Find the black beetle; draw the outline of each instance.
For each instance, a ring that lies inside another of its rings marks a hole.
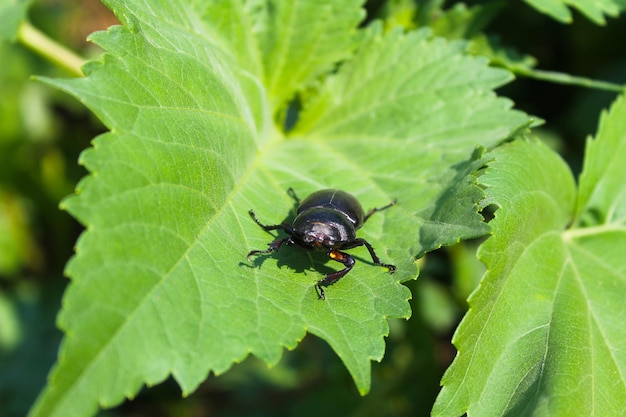
[[[248,260],[252,255],[263,254],[269,254],[277,250],[285,243],[289,245],[296,245],[308,250],[322,251],[327,252],[330,258],[343,264],[345,268],[327,275],[317,283],[318,299],[325,299],[325,293],[322,287],[326,287],[333,284],[348,273],[356,262],[351,255],[340,251],[364,245],[368,250],[375,265],[387,267],[390,273],[395,272],[396,266],[381,262],[370,243],[364,239],[356,237],[356,232],[369,218],[374,213],[388,208],[396,204],[395,200],[383,207],[372,209],[365,215],[360,202],[352,195],[344,191],[336,189],[327,189],[316,191],[301,201],[291,187],[288,192],[298,205],[296,216],[292,224],[284,223],[276,225],[263,225],[251,209],[249,213],[253,220],[265,231],[284,230],[289,236],[285,238],[279,238],[270,243],[268,250],[253,250],[247,254]]]

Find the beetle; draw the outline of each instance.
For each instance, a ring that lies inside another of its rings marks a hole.
[[[354,257],[342,251],[361,246],[366,246],[374,264],[388,268],[390,273],[394,273],[396,269],[394,265],[383,263],[376,254],[371,244],[364,239],[356,237],[356,231],[375,213],[386,209],[396,204],[395,200],[385,206],[371,209],[365,214],[359,201],[352,195],[347,192],[337,189],[325,189],[314,192],[301,201],[290,187],[287,192],[295,201],[297,205],[296,216],[291,224],[287,222],[274,225],[265,225],[259,221],[253,210],[249,210],[249,215],[264,231],[283,230],[289,237],[279,238],[268,244],[268,250],[251,250],[247,256],[248,260],[253,256],[270,254],[276,251],[284,244],[298,246],[307,250],[326,252],[330,258],[344,265],[344,269],[328,274],[316,283],[316,291],[319,299],[325,299],[325,292],[323,288],[332,285],[347,274],[353,267],[355,263]]]

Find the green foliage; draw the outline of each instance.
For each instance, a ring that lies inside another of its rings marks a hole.
[[[442,380],[443,387],[433,411],[434,415],[448,416],[467,415],[616,415],[616,410],[626,410],[626,335],[622,323],[626,310],[623,296],[626,292],[626,279],[623,254],[626,249],[626,167],[622,160],[626,150],[626,101],[622,96],[603,118],[596,139],[589,142],[578,197],[573,177],[569,169],[556,153],[537,141],[515,141],[492,152],[493,161],[481,181],[487,188],[486,203],[499,206],[492,223],[493,236],[480,248],[479,255],[489,269],[478,289],[470,299],[470,309],[453,340],[460,352]],[[579,220],[573,224],[576,212]]]
[[[13,40],[17,38],[17,31],[20,24],[25,18],[28,8],[30,5],[31,1],[27,0],[0,0],[0,22],[3,22],[0,26],[0,41],[9,40]]]
[[[459,2],[452,4],[448,10],[442,10],[442,0],[390,0],[385,3],[384,13],[388,22],[394,25],[398,24],[405,27],[414,27],[415,23],[422,25],[431,22],[436,26],[452,24],[449,29],[456,33],[468,29],[462,17],[468,10],[465,3]],[[605,16],[617,17],[622,10],[626,9],[626,2],[622,0],[602,0],[598,1],[580,0],[523,0],[541,13],[545,14],[562,23],[573,23],[572,14],[568,6],[577,10],[595,23],[601,25],[606,24]],[[470,13],[478,12],[479,17],[486,10],[490,10],[502,8],[506,5],[507,1],[490,1],[480,5],[471,7]],[[455,24],[449,20],[456,20],[459,24]]]
[[[398,283],[416,277],[415,256],[443,245],[486,233],[475,205],[481,195],[470,174],[482,163],[476,145],[492,146],[528,120],[524,114],[510,110],[510,102],[497,98],[489,91],[510,79],[506,72],[486,67],[486,60],[464,56],[462,44],[433,39],[426,30],[405,35],[396,30],[384,36],[377,24],[354,36],[361,11],[355,4],[334,2],[336,8],[353,11],[348,18],[331,10],[316,30],[332,36],[324,43],[307,30],[290,30],[318,15],[317,2],[292,9],[293,2],[277,3],[275,10],[234,5],[198,10],[186,2],[155,8],[123,2],[109,3],[125,25],[92,35],[92,40],[108,51],[103,60],[84,66],[85,79],[47,81],[75,95],[103,121],[112,132],[99,137],[80,160],[93,173],[79,184],[77,196],[67,199],[63,205],[87,227],[66,270],[72,279],[58,323],[67,335],[53,377],[32,415],[73,415],[93,411],[97,405],[110,406],[136,394],[142,382],[153,386],[171,373],[188,394],[212,371],[219,374],[252,353],[272,365],[279,361],[283,347],[294,348],[307,331],[327,340],[349,369],[362,394],[370,389],[370,360],[382,359],[388,317],[409,317],[408,290]],[[322,187],[338,187],[355,193],[367,208],[398,198],[397,207],[373,218],[361,232],[376,248],[381,257],[399,267],[395,276],[361,262],[351,274],[328,290],[327,301],[317,301],[314,286],[326,260],[292,251],[250,264],[244,261],[249,249],[262,248],[270,238],[253,223],[246,212],[252,207],[265,223],[281,222],[292,206],[285,190],[292,186],[302,195]],[[301,96],[303,110],[292,131],[284,132],[271,116],[284,114],[285,101],[330,68],[359,39],[353,57]]]
[[[622,230],[626,216],[626,185],[623,180],[626,176],[626,166],[622,160],[626,152],[626,100],[622,96],[613,106],[609,114],[603,112],[596,140],[589,139],[587,143],[584,165],[580,180],[580,191],[577,198],[575,224],[586,234],[590,231],[602,235],[602,233]]]
[[[74,28],[70,21],[36,8],[31,11],[35,25],[25,22],[28,1],[0,0],[0,39],[18,41],[79,79],[60,79],[21,45],[0,44],[0,415],[23,416],[40,388],[61,336],[51,326],[66,280],[59,277],[63,264],[70,280],[56,323],[65,335],[48,381],[31,411],[32,416],[84,416],[140,396],[112,413],[158,415],[428,415],[439,391],[433,415],[614,415],[626,408],[624,307],[624,276],[626,101],[622,96],[602,118],[595,139],[588,140],[584,155],[566,155],[572,167],[584,160],[577,189],[572,168],[542,142],[516,137],[543,118],[551,132],[534,131],[559,149],[576,150],[572,101],[518,79],[501,91],[538,115],[532,119],[493,92],[518,76],[609,91],[623,91],[623,78],[606,82],[566,73],[541,70],[543,51],[558,56],[576,50],[578,59],[600,67],[603,48],[588,56],[576,41],[621,30],[585,25],[582,34],[556,36],[528,23],[538,14],[523,3],[493,2],[470,6],[438,0],[395,0],[366,3],[359,0],[105,1],[122,23],[89,37],[107,52],[79,69],[84,60],[47,38],[34,26]],[[359,232],[397,272],[372,265],[366,248],[352,249],[358,262],[352,272],[327,289],[325,302],[317,299],[315,282],[340,266],[325,255],[286,246],[274,255],[245,259],[251,249],[263,249],[274,237],[260,229],[247,214],[253,208],[263,223],[277,224],[293,217],[294,202],[285,191],[292,186],[300,196],[328,186],[355,193],[366,210],[397,198],[398,205],[372,217]],[[526,2],[562,22],[571,22],[570,6],[600,25],[624,6],[621,0]],[[86,148],[79,160],[88,173],[60,206],[86,226],[68,263],[79,229],[57,205],[85,172],[75,167],[76,152]],[[440,377],[455,355],[449,339],[472,291],[468,312],[453,338],[458,354],[439,386]],[[85,142],[104,129],[84,108],[89,109],[106,127],[89,148]],[[527,30],[552,41],[536,45]],[[26,81],[33,72],[48,85]],[[596,120],[596,111],[585,111],[585,118]],[[571,29],[544,18],[553,28]],[[436,248],[478,238],[431,253]],[[559,38],[573,43],[552,45]]]
[[[561,22],[568,23],[572,23],[572,16],[571,12],[568,8],[568,6],[575,8],[587,17],[597,24],[605,24],[605,15],[616,17],[620,11],[626,9],[626,3],[622,0],[603,0],[599,1],[577,0],[524,0],[529,4],[541,12],[547,14]]]

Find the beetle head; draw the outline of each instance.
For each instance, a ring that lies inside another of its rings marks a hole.
[[[333,248],[341,238],[339,231],[330,224],[316,222],[307,224],[302,233],[302,240],[305,245],[312,247],[317,250],[323,250]]]

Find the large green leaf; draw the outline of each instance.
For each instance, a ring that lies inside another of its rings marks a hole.
[[[623,415],[626,405],[626,331],[623,322],[626,312],[626,261],[624,257],[626,245],[626,101],[622,97],[602,120],[597,138],[589,143],[577,204],[575,183],[569,169],[559,157],[544,145],[529,141],[517,141],[493,152],[494,161],[481,181],[488,187],[486,203],[499,206],[493,224],[493,235],[479,250],[488,270],[479,288],[470,299],[470,310],[453,338],[459,354],[443,379],[443,388],[435,405],[434,416],[516,416]],[[572,226],[576,205],[583,221]]]
[[[325,339],[342,358],[362,394],[370,388],[370,361],[382,359],[388,317],[409,317],[409,290],[399,282],[417,277],[415,257],[440,246],[486,233],[486,227],[476,213],[476,202],[483,196],[470,175],[482,162],[478,145],[491,146],[528,121],[526,115],[510,110],[511,102],[497,98],[491,90],[510,80],[509,72],[488,68],[485,61],[463,55],[464,45],[431,38],[428,32],[383,34],[378,26],[362,30],[355,44],[356,20],[344,27],[334,20],[363,14],[354,1],[332,2],[342,16],[327,15],[315,28],[329,38],[324,44],[299,22],[317,21],[317,1],[283,2],[212,2],[207,6],[186,1],[154,3],[110,1],[123,25],[91,37],[110,53],[84,67],[85,79],[47,81],[75,95],[107,125],[111,132],[99,137],[80,159],[91,173],[78,186],[77,195],[66,200],[63,205],[87,227],[66,270],[71,279],[58,324],[66,333],[58,364],[31,414],[45,416],[86,415],[135,395],[143,383],[153,386],[171,374],[188,394],[212,372],[221,373],[251,353],[274,365],[285,347],[293,349],[308,331]],[[352,250],[358,261],[353,271],[326,291],[326,301],[317,300],[314,283],[337,265],[324,266],[327,258],[288,246],[272,256],[245,261],[250,249],[263,249],[272,238],[253,222],[247,213],[252,207],[263,222],[270,224],[282,222],[294,206],[286,191],[291,186],[302,196],[319,188],[336,187],[354,193],[367,209],[398,199],[398,205],[372,217],[359,233],[370,241],[383,261],[397,265],[396,275],[370,264],[365,248]],[[283,112],[285,101],[301,88],[303,111],[288,135],[273,120]],[[339,57],[348,58],[335,73],[314,77],[332,69]]]

